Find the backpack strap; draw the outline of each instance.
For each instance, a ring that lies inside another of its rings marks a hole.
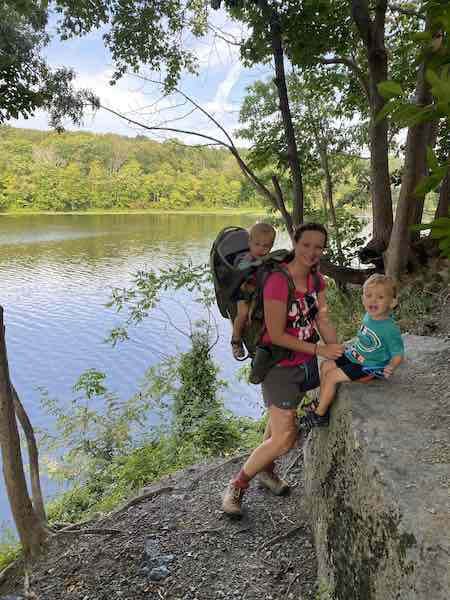
[[[311,273],[314,291],[318,294],[321,290],[322,281],[317,270],[316,270]]]
[[[265,284],[269,276],[275,273],[280,273],[285,277],[288,287],[288,294],[286,311],[286,315],[289,313],[292,303],[295,299],[295,284],[287,269],[278,263],[272,263],[270,270],[263,271],[261,270],[257,275],[257,291],[256,304],[260,312],[260,316],[262,323],[258,336],[258,340],[262,340],[261,339],[266,330],[266,326],[264,320],[264,300],[263,296]],[[286,353],[292,353],[287,348]]]

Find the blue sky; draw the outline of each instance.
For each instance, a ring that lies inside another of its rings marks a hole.
[[[65,66],[73,68],[77,74],[76,86],[80,88],[89,88],[100,97],[102,104],[139,121],[155,125],[165,125],[198,131],[223,138],[219,131],[197,111],[182,119],[192,109],[186,105],[176,108],[182,100],[175,96],[163,98],[161,90],[157,85],[146,84],[133,76],[127,76],[114,86],[109,85],[113,69],[112,58],[103,43],[101,32],[95,32],[84,37],[61,42],[55,35],[45,52],[49,64],[54,67]],[[258,79],[266,79],[273,73],[269,64],[249,70],[243,67],[239,59],[239,49],[210,34],[208,38],[199,39],[193,38],[188,42],[199,59],[199,72],[197,76],[184,74],[178,87],[207,109],[231,134],[238,125],[238,112],[247,86]],[[131,136],[144,132],[101,110],[95,115],[87,114],[81,130],[96,132],[111,132]],[[213,13],[214,24],[222,31],[238,37],[242,36],[241,25],[230,20],[225,13],[219,11]],[[11,125],[48,130],[47,114],[40,112],[28,120],[11,121]],[[146,135],[158,140],[176,135],[147,131]],[[199,138],[177,135],[188,143],[202,143]],[[68,122],[67,129],[75,128]]]

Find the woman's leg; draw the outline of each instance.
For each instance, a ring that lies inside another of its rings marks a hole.
[[[246,475],[250,479],[269,465],[277,458],[288,452],[295,444],[297,438],[296,417],[296,410],[292,409],[282,409],[272,404],[268,409],[269,415],[269,419],[265,434],[265,438],[262,444],[254,450],[243,466],[243,470]],[[269,435],[266,439],[266,434]]]
[[[231,515],[240,515],[242,499],[250,480],[259,473],[263,474],[264,469],[270,468],[274,460],[286,453],[295,445],[297,439],[296,416],[296,409],[281,409],[271,404],[268,410],[269,418],[262,444],[253,451],[241,470],[230,482],[223,498],[222,507],[225,512]],[[277,481],[265,486],[277,494],[281,494],[289,488],[286,483],[276,477]]]

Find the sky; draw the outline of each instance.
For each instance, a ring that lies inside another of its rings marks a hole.
[[[109,83],[114,70],[112,59],[102,40],[102,33],[98,31],[81,38],[64,41],[59,41],[54,24],[49,31],[54,35],[51,42],[45,49],[44,53],[49,64],[55,68],[64,66],[73,68],[77,74],[75,87],[91,89],[100,99],[102,104],[135,120],[150,124],[198,131],[225,140],[223,134],[197,110],[191,113],[192,108],[179,96],[163,97],[161,87],[156,84],[149,84],[132,75],[126,76],[112,87]],[[199,59],[199,71],[197,76],[183,74],[178,87],[213,115],[241,146],[244,142],[231,133],[239,126],[238,119],[239,108],[246,92],[246,88],[258,79],[267,79],[272,73],[270,64],[247,70],[239,60],[239,47],[230,45],[210,32],[207,38],[192,38],[188,43]],[[111,132],[129,136],[144,133],[153,139],[162,140],[175,136],[187,143],[203,143],[198,137],[169,133],[143,131],[111,114],[101,110],[95,114],[87,113],[82,126],[77,129],[67,121],[66,128],[101,133]],[[222,11],[212,11],[212,24],[222,32],[241,37],[243,33],[241,24],[234,22]],[[10,125],[37,129],[49,129],[47,115],[40,111],[31,118],[10,121]],[[153,74],[154,78],[159,80],[159,74]]]

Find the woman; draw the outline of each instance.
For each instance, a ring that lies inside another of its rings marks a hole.
[[[295,445],[297,438],[297,409],[304,395],[305,370],[302,366],[310,362],[315,355],[328,359],[338,359],[343,353],[343,345],[337,344],[336,331],[328,319],[325,295],[325,281],[316,269],[327,242],[327,231],[321,224],[309,223],[301,226],[294,232],[295,254],[292,261],[284,265],[295,285],[295,299],[291,306],[287,306],[289,294],[287,278],[281,273],[274,272],[268,278],[264,288],[264,314],[266,329],[262,342],[283,347],[291,351],[290,358],[282,360],[267,373],[262,384],[263,399],[268,409],[268,422],[263,443],[254,450],[240,471],[230,482],[223,499],[223,509],[226,514],[240,515],[242,500],[251,479],[257,475],[260,483],[277,495],[281,495],[289,489],[289,485],[274,473],[274,460],[286,453]],[[317,337],[316,326],[324,343],[316,344]],[[314,282],[315,278],[319,280],[318,293]]]

